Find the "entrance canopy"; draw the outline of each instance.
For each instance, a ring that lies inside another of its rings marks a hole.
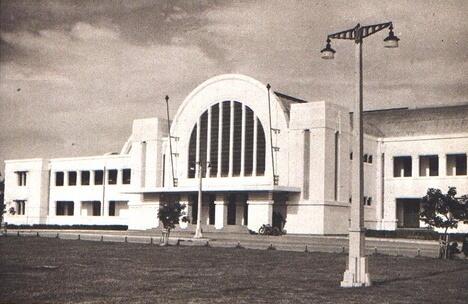
[[[269,185],[241,185],[219,186],[210,185],[202,188],[202,192],[300,192],[300,188],[296,187],[279,186]],[[199,190],[198,186],[189,186],[185,187],[148,187],[126,191],[125,193],[143,194],[146,193],[181,193],[196,192]]]

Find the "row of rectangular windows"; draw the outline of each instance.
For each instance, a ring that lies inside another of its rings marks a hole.
[[[58,216],[73,216],[74,214],[74,202],[72,201],[57,201],[56,203],[56,207],[55,214]],[[86,201],[81,203],[86,203],[91,204],[92,212],[91,216],[101,216],[102,211],[101,208],[101,201]],[[109,216],[116,216],[116,201],[109,201],[108,217]]]
[[[58,171],[55,174],[55,186],[64,186],[65,182],[65,174],[67,174],[68,180],[68,186],[77,186],[77,171],[70,171],[66,172]],[[118,174],[118,169],[108,169],[107,172],[107,184],[111,185],[115,185],[119,182],[117,180]],[[94,170],[94,185],[102,185],[104,180],[104,170]],[[80,171],[81,179],[81,185],[90,185],[91,177],[90,171],[88,170],[86,171]],[[131,184],[131,169],[122,169],[122,177],[121,184]]]
[[[467,154],[448,154],[446,157],[446,176],[452,176],[454,175],[459,176],[467,175]],[[439,176],[439,155],[425,155],[423,156],[419,156],[419,176]],[[412,177],[413,162],[411,156],[398,156],[393,158],[393,177]]]
[[[56,207],[55,214],[59,216],[74,216],[74,201],[56,201]],[[14,209],[15,209],[14,215],[25,215],[26,204],[26,200],[14,200],[15,205]],[[90,201],[86,203],[92,204],[92,216],[101,216],[101,201]],[[110,216],[115,216],[116,214],[115,209],[116,201],[109,201],[109,205],[108,214]]]
[[[17,179],[17,186],[26,186],[27,176],[27,171],[16,171]],[[117,177],[118,169],[107,169],[108,179],[108,184],[113,185],[117,184]],[[94,170],[94,185],[103,185],[103,170]],[[68,186],[77,186],[77,171],[68,171]],[[122,169],[122,184],[130,184],[131,180],[131,169]],[[57,171],[55,174],[55,186],[64,186],[64,176],[65,172]],[[90,171],[80,171],[81,177],[81,185],[90,185]]]

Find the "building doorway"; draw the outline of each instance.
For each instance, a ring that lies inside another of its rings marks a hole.
[[[235,225],[236,223],[236,195],[232,194],[229,194],[228,197],[227,217],[227,225]]]
[[[419,214],[420,210],[420,199],[397,199],[397,210],[398,228],[420,228]]]
[[[215,197],[214,195],[210,195],[209,206],[209,225],[214,225],[215,223]]]

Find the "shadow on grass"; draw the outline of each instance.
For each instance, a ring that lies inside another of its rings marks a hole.
[[[394,278],[379,280],[372,281],[373,286],[380,286],[388,283],[397,282],[411,281],[419,279],[424,279],[440,275],[445,273],[449,273],[453,274],[454,273],[468,271],[468,267],[462,267],[454,269],[449,269],[442,271],[435,271],[414,276],[402,277]]]

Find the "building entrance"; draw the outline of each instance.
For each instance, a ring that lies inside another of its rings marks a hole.
[[[236,223],[236,196],[233,194],[229,194],[228,197],[227,219],[227,225],[235,225]]]

